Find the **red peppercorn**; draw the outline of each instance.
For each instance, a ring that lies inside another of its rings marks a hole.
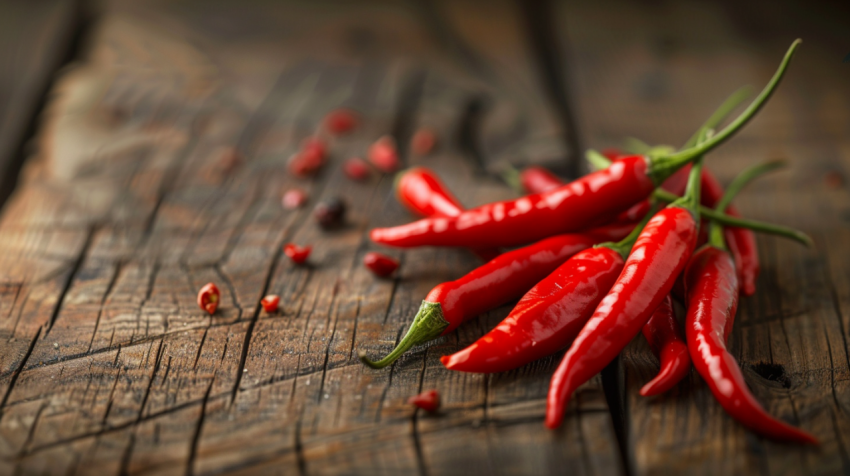
[[[301,247],[291,243],[289,243],[284,246],[284,252],[293,262],[297,264],[301,264],[305,262],[309,256],[312,249],[312,246]]]
[[[290,189],[283,195],[282,202],[282,206],[286,209],[290,209],[290,210],[299,208],[306,202],[308,198],[307,193],[300,189]]]
[[[276,295],[267,295],[261,300],[261,304],[265,311],[269,313],[276,312],[278,309],[280,297]]]
[[[369,178],[370,174],[370,169],[367,163],[360,158],[356,157],[347,159],[343,167],[344,173],[351,179],[357,181],[363,181]]]
[[[356,127],[358,120],[356,113],[349,109],[342,108],[331,111],[325,118],[325,126],[332,134],[342,134],[351,131]]]
[[[199,290],[197,297],[197,301],[200,308],[211,315],[214,314],[220,301],[220,291],[214,283],[208,283]]]
[[[326,157],[327,148],[324,142],[320,139],[314,136],[309,136],[302,140],[301,147],[301,151],[309,151],[313,152],[322,159]]]
[[[436,412],[440,405],[440,398],[439,393],[435,390],[430,390],[409,398],[408,403],[416,406],[431,413]]]
[[[398,261],[390,257],[377,252],[369,252],[364,257],[363,261],[365,266],[378,276],[382,277],[386,277],[393,273],[397,269],[399,265]]]
[[[383,172],[388,173],[392,173],[402,167],[397,153],[395,141],[391,136],[385,135],[380,138],[368,148],[368,160],[376,167]]]
[[[223,173],[228,174],[238,167],[243,161],[242,155],[234,147],[230,147],[224,150],[219,160],[219,167]]]
[[[417,155],[422,156],[429,154],[433,149],[436,144],[436,134],[431,129],[425,128],[421,128],[412,136],[411,144],[412,152]]]
[[[301,149],[290,157],[288,164],[289,169],[295,176],[303,178],[314,174],[324,165],[326,156],[326,146],[322,141],[315,137],[309,137],[302,140]]]

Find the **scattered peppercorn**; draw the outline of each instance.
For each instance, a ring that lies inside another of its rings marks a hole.
[[[331,111],[325,118],[325,125],[330,132],[337,135],[349,132],[357,126],[358,118],[356,113],[349,109],[342,108]]]
[[[392,274],[399,267],[399,262],[393,258],[377,252],[369,252],[364,257],[363,264],[376,275],[382,277],[386,277]]]
[[[294,263],[299,264],[303,264],[308,258],[311,252],[312,248],[311,246],[301,247],[292,243],[289,243],[284,246],[284,252]]]
[[[433,413],[437,411],[440,405],[440,398],[439,393],[435,390],[430,390],[421,393],[408,399],[408,403],[424,410],[430,413]]]
[[[369,147],[368,154],[368,160],[376,167],[384,173],[392,173],[398,170],[401,166],[396,147],[395,141],[390,135],[385,135],[380,138]]]
[[[300,189],[290,189],[283,195],[282,202],[282,206],[286,209],[290,210],[299,208],[306,202],[308,198],[307,193]]]
[[[351,179],[355,181],[364,181],[368,179],[370,175],[370,169],[367,163],[359,157],[354,157],[347,159],[343,166],[344,173]]]
[[[428,155],[433,150],[437,140],[436,135],[430,128],[419,128],[413,136],[411,142],[411,147],[412,151],[415,155],[422,156]]]
[[[340,198],[334,197],[318,204],[314,210],[314,215],[320,226],[325,229],[331,229],[339,227],[344,223],[346,210],[346,205]]]
[[[220,299],[220,291],[214,283],[208,283],[200,289],[197,297],[197,301],[200,308],[211,315],[215,313]]]
[[[324,165],[326,157],[326,146],[321,140],[315,137],[309,137],[302,141],[300,150],[291,156],[288,163],[289,172],[298,177],[303,178],[314,174]]]
[[[280,297],[276,295],[267,295],[261,300],[261,304],[264,309],[267,313],[272,313],[277,311],[279,305]]]

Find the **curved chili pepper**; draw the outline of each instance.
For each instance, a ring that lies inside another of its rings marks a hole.
[[[506,318],[494,329],[463,350],[441,358],[441,362],[450,370],[486,373],[507,371],[555,353],[568,345],[581,329],[622,270],[624,262],[621,254],[611,248],[601,246],[585,250],[575,255],[526,293]]]
[[[372,368],[382,368],[391,364],[410,348],[451,332],[464,321],[518,298],[570,257],[594,244],[594,238],[579,234],[566,234],[552,237],[531,245],[505,253],[456,280],[439,284],[430,291],[423,301],[407,333],[392,352],[379,361],[373,362],[361,353],[361,361]]]
[[[450,192],[437,175],[427,168],[423,167],[414,167],[398,174],[396,177],[394,187],[398,201],[412,212],[428,217],[451,217],[460,215],[464,210],[458,199]],[[471,250],[483,261],[487,262],[502,253],[496,248],[475,248]]]
[[[494,329],[466,348],[454,354],[442,357],[441,362],[451,370],[486,373],[507,371],[552,354],[567,346],[578,333],[622,271],[625,255],[652,214],[648,213],[641,222],[619,243],[608,242],[580,252],[569,259],[525,294],[506,318]]]
[[[671,290],[676,279],[684,268],[696,244],[699,221],[698,203],[701,165],[700,159],[690,173],[686,196],[654,215],[639,235],[627,258],[622,272],[610,290],[602,300],[567,352],[552,379],[547,399],[546,426],[553,429],[560,426],[568,399],[577,388],[607,366],[639,332]]]
[[[817,439],[808,433],[775,419],[765,411],[748,389],[743,375],[735,360],[727,350],[725,342],[730,331],[737,307],[739,290],[734,264],[728,252],[715,246],[709,245],[699,250],[691,259],[686,272],[686,284],[688,295],[688,312],[686,320],[686,332],[688,347],[696,370],[703,378],[718,401],[727,413],[752,430],[768,438],[805,444],[818,444]]]
[[[653,190],[679,169],[721,144],[747,123],[764,104],[778,85],[800,40],[791,45],[779,68],[765,88],[743,113],[717,134],[700,145],[668,155],[654,156],[633,156],[620,159],[609,168],[592,173],[557,189],[512,200],[493,203],[465,211],[454,218],[427,218],[413,223],[392,228],[373,229],[370,234],[373,241],[387,245],[402,247],[427,246],[482,246],[493,247],[523,244],[557,234],[580,230],[601,222],[606,222],[639,201],[649,197]]]
[[[668,293],[642,329],[643,334],[661,364],[660,370],[657,376],[641,388],[640,395],[649,396],[660,394],[669,390],[681,381],[689,372],[691,364],[687,347],[679,324],[675,317],[671,298]]]

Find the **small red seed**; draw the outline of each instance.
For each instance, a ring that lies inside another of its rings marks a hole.
[[[428,155],[434,149],[437,140],[436,135],[430,128],[420,128],[414,135],[411,140],[411,147],[412,151],[415,155],[422,156]]]
[[[301,264],[305,262],[309,256],[311,252],[312,248],[311,246],[301,247],[291,243],[289,243],[284,246],[284,252],[293,262],[297,264]]]
[[[267,295],[261,300],[261,304],[265,311],[268,313],[276,312],[278,309],[280,297],[276,295]]]
[[[382,277],[386,277],[392,274],[397,269],[399,265],[398,261],[390,257],[377,252],[369,252],[364,257],[363,264],[376,275]]]
[[[435,390],[430,390],[409,398],[408,403],[431,413],[436,412],[440,405],[440,398],[439,393]]]
[[[366,181],[369,177],[371,172],[367,163],[359,157],[354,157],[346,160],[343,167],[344,173],[351,179],[355,181]]]
[[[197,297],[197,301],[200,308],[211,315],[215,313],[220,299],[220,291],[214,283],[208,283],[199,290]]]
[[[356,127],[358,120],[356,113],[349,109],[342,108],[331,111],[325,118],[325,126],[330,132],[337,135],[349,132]]]
[[[299,208],[305,204],[308,199],[307,193],[300,189],[290,189],[283,195],[282,200],[282,206],[286,209],[290,210]]]
[[[395,140],[391,136],[385,135],[380,138],[368,148],[368,160],[376,167],[384,173],[392,173],[399,169],[401,165],[396,148]]]

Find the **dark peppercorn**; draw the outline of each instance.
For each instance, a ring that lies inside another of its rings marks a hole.
[[[325,229],[331,229],[340,227],[345,222],[346,204],[339,198],[336,197],[323,201],[316,206],[314,210],[314,216],[321,227]]]

